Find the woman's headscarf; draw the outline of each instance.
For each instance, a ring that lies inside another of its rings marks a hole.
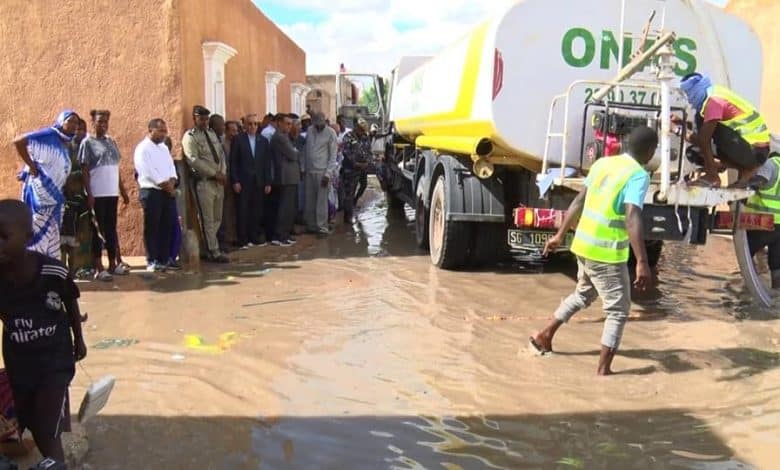
[[[685,93],[691,106],[699,113],[708,95],[709,91],[713,86],[710,78],[699,73],[694,73],[685,77],[681,80],[680,87]]]
[[[63,127],[66,120],[72,116],[78,116],[76,112],[71,109],[65,109],[57,117],[52,129],[56,131],[62,139],[66,141],[70,141],[74,138],[75,134],[71,135],[67,134],[63,131]]]

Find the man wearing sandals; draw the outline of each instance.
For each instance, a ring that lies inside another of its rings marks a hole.
[[[111,111],[92,109],[90,113],[94,133],[87,136],[80,144],[78,158],[82,171],[83,184],[86,190],[89,209],[93,211],[108,255],[108,272],[102,271],[96,273],[96,280],[111,281],[111,274],[123,275],[127,273],[127,269],[119,255],[119,242],[117,230],[117,208],[120,195],[125,206],[130,202],[119,169],[121,155],[117,144],[108,133]]]
[[[529,338],[530,346],[540,354],[552,353],[552,340],[559,328],[578,312],[588,307],[597,297],[601,297],[606,317],[603,330],[597,375],[612,375],[611,364],[620,343],[631,305],[631,283],[628,270],[629,246],[633,248],[636,259],[636,276],[635,285],[641,292],[651,287],[653,277],[648,261],[643,234],[641,211],[649,183],[649,176],[643,167],[655,154],[658,142],[657,132],[647,127],[638,127],[630,133],[627,154],[597,160],[590,170],[583,189],[571,204],[560,229],[547,243],[544,251],[545,255],[554,251],[561,244],[570,228],[577,227],[571,251],[577,255],[578,273],[575,292],[563,300],[546,327]]]
[[[699,154],[693,153],[689,159],[694,163],[704,167],[705,175],[698,180],[697,184],[710,187],[720,187],[719,173],[727,168],[734,168],[740,171],[738,185],[744,186],[756,172],[758,168],[766,162],[769,154],[770,135],[765,120],[752,104],[727,88],[712,83],[708,76],[693,72],[682,79],[680,85],[695,113],[696,133],[687,132],[687,140],[699,149]],[[713,153],[713,142],[717,153]]]

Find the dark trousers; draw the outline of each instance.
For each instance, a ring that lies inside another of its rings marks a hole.
[[[284,241],[290,239],[294,226],[295,218],[297,213],[298,185],[278,185],[279,201],[279,209],[277,215],[275,237],[277,240]]]
[[[367,184],[368,174],[367,172],[361,172],[358,184],[357,193],[354,199],[356,205],[357,203],[364,193],[367,188]]]
[[[109,265],[114,265],[117,258],[118,246],[117,221],[117,215],[118,197],[95,197],[94,211],[99,231],[104,243],[105,249],[107,250],[109,259]]]
[[[771,271],[780,270],[780,225],[775,225],[775,231],[747,231],[748,242],[751,255],[754,255],[764,248],[768,246],[768,264]]]
[[[280,190],[281,186],[274,185],[270,194],[265,196],[263,226],[266,238],[268,241],[275,240],[276,224],[279,212],[280,196]]]
[[[147,254],[147,263],[167,264],[170,258],[171,238],[173,230],[172,226],[175,207],[175,199],[160,189],[140,189],[140,199],[144,212],[144,238]]]
[[[264,195],[254,179],[250,182],[242,185],[242,190],[237,196],[237,242],[238,246],[246,246],[249,242],[256,243],[261,241],[261,226],[264,209]]]
[[[356,192],[360,179],[360,173],[342,172],[341,183],[343,190],[343,198],[342,205],[344,220],[345,224],[351,224],[354,213],[354,207],[357,199],[356,197]]]

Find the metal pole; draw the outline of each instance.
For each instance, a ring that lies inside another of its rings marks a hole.
[[[661,185],[658,197],[659,201],[666,201],[670,187],[671,177],[671,85],[675,77],[672,64],[672,58],[674,54],[669,45],[667,44],[658,52],[659,60],[659,65],[658,78],[660,83],[661,113],[661,133],[660,137],[661,153],[661,164],[660,168],[661,176]]]
[[[594,94],[592,98],[592,102],[598,102],[603,100],[614,87],[618,85],[623,81],[629,78],[642,68],[644,62],[657,54],[659,50],[671,43],[675,40],[675,35],[672,31],[665,34],[646,51],[636,57],[618,73],[616,77],[606,86],[601,88],[599,92]]]

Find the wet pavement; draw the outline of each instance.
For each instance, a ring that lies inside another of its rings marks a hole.
[[[581,313],[559,332],[552,357],[535,357],[525,348],[528,334],[543,325],[561,298],[574,287],[572,263],[562,261],[546,267],[543,272],[522,272],[510,265],[477,272],[445,272],[431,266],[427,255],[415,249],[410,214],[388,213],[382,196],[373,188],[365,196],[353,231],[342,227],[327,241],[303,237],[294,249],[267,247],[238,253],[235,264],[201,274],[133,275],[110,285],[83,284],[82,309],[91,315],[86,332],[91,351],[74,382],[72,397],[81,397],[90,380],[111,373],[118,378],[109,406],[88,425],[91,449],[86,462],[98,469],[163,468],[286,468],[361,469],[390,468],[699,469],[776,468],[780,442],[780,325],[777,312],[756,307],[742,293],[729,240],[714,237],[706,247],[669,245],[662,262],[660,292],[635,306],[614,366],[619,375],[602,379],[595,377],[602,317],[598,307]]]

